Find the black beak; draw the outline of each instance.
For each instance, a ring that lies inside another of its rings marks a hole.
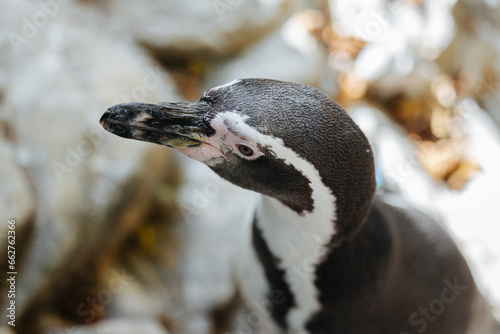
[[[186,148],[200,146],[206,136],[210,136],[215,132],[203,118],[210,107],[207,103],[200,101],[191,103],[187,102],[171,103],[163,102],[158,104],[136,103],[127,103],[115,105],[107,110],[100,119],[100,124],[108,131],[116,135],[127,138],[150,142],[176,148]]]

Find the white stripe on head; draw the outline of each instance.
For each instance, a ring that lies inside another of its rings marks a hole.
[[[224,112],[217,115],[222,120],[231,124],[244,136],[268,148],[275,153],[276,157],[293,166],[309,180],[311,189],[314,208],[311,212],[299,215],[276,199],[264,196],[258,211],[258,220],[260,228],[271,252],[280,260],[279,267],[286,272],[285,279],[290,286],[294,297],[296,306],[291,309],[287,317],[287,321],[293,333],[306,333],[304,328],[307,320],[321,308],[318,299],[318,292],[314,283],[316,265],[321,262],[328,250],[328,244],[335,233],[336,207],[336,199],[331,190],[323,183],[318,170],[308,161],[301,157],[293,150],[285,146],[282,139],[260,133],[256,129],[245,123],[246,116],[233,112]],[[298,276],[297,267],[302,273]]]
[[[210,90],[218,90],[223,88],[226,87],[233,85],[241,81],[240,79],[236,79],[232,81],[222,85],[211,88]]]

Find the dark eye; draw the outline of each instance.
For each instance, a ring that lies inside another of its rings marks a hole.
[[[245,156],[252,156],[254,153],[254,151],[249,147],[245,145],[238,145],[238,149],[241,154]]]

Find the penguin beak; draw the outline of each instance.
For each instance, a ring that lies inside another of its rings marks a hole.
[[[210,106],[204,101],[171,103],[163,102],[158,104],[136,103],[125,103],[116,105],[108,109],[99,120],[104,129],[112,133],[121,137],[150,142],[178,149],[190,148],[200,146],[203,142],[204,138],[211,135],[215,132],[207,123],[204,119],[204,117]]]

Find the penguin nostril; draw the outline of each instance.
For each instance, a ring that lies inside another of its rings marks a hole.
[[[254,151],[249,147],[245,145],[241,145],[241,144],[237,147],[240,153],[245,156],[252,156],[254,153]]]

